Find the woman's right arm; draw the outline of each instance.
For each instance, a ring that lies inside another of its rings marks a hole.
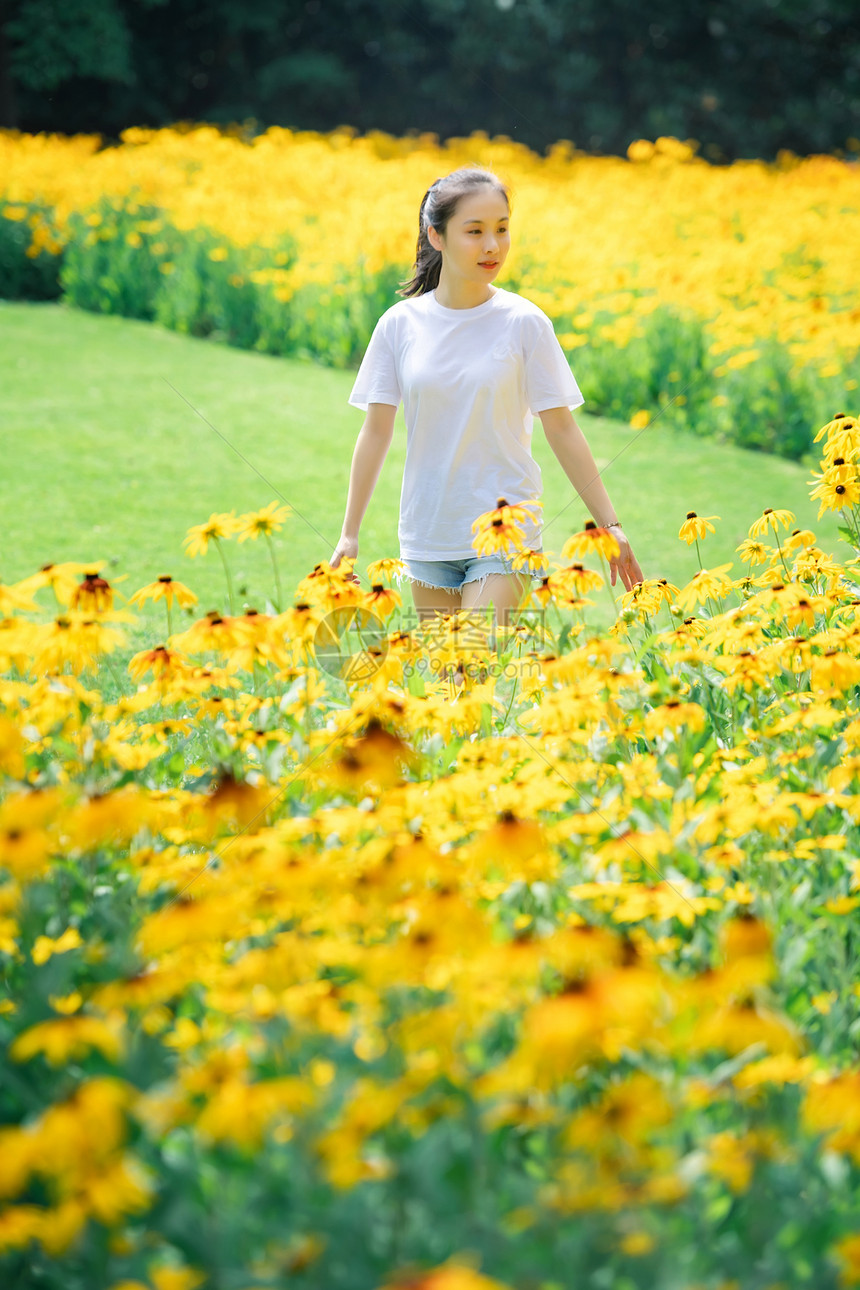
[[[393,437],[396,406],[384,403],[370,403],[353,452],[346,506],[341,536],[330,561],[331,568],[337,568],[342,558],[356,559],[358,552],[358,536],[360,527]],[[350,580],[358,582],[358,578],[353,573]]]

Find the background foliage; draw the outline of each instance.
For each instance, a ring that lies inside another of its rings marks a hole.
[[[445,137],[483,129],[540,148],[564,136],[584,150],[623,154],[631,139],[669,134],[699,139],[708,160],[774,156],[781,148],[804,154],[854,148],[860,104],[860,32],[854,0],[695,0],[687,5],[655,0],[644,9],[632,0],[445,0],[260,0],[246,8],[228,0],[80,0],[0,0],[0,125],[31,131],[101,131],[115,138],[129,124],[163,125],[183,118],[225,123],[253,118],[264,131],[270,124],[328,130],[346,122],[360,130],[431,131]]]

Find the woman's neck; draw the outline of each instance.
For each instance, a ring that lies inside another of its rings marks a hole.
[[[489,284],[473,283],[461,279],[452,281],[446,279],[445,274],[440,274],[439,283],[435,290],[436,299],[439,304],[450,309],[468,309],[477,307],[485,303],[496,293],[497,289]]]

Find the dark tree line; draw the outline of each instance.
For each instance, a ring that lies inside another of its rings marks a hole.
[[[94,132],[114,140],[129,125],[159,126],[181,121],[247,124],[254,132],[272,125],[326,130],[346,123],[360,130],[427,131],[444,138],[483,129],[540,149],[563,137],[585,151],[623,153],[632,139],[667,134],[700,140],[703,155],[715,160],[774,155],[784,147],[800,154],[852,150],[860,129],[860,3],[856,0],[651,0],[497,0],[257,0],[247,6],[226,0],[0,0],[0,125],[27,131]]]

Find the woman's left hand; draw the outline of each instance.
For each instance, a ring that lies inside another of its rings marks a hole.
[[[610,571],[611,585],[615,585],[619,572],[626,591],[630,591],[637,582],[643,582],[644,578],[641,569],[625,534],[617,529],[612,529],[612,535],[616,540],[620,549],[618,555],[610,558]]]

